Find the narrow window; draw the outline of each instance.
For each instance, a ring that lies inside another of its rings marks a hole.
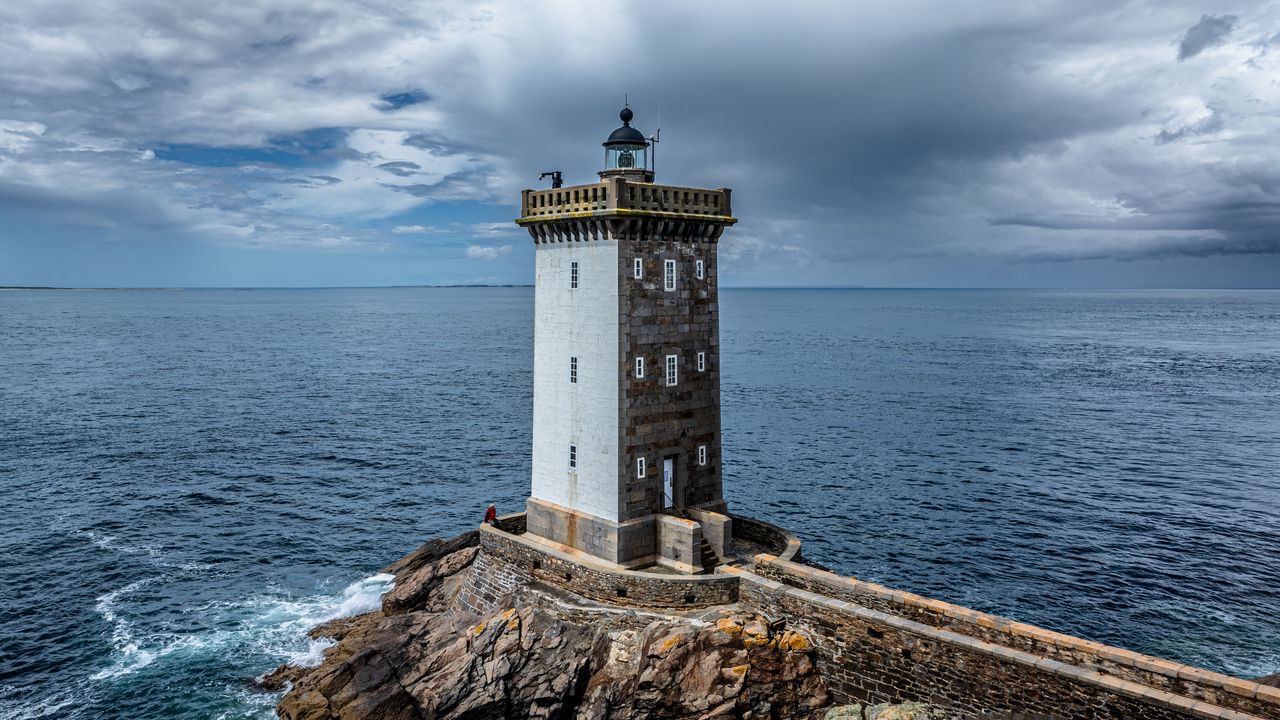
[[[577,289],[579,281],[579,265],[577,261],[572,261],[570,268],[570,283],[571,289]]]
[[[696,279],[705,279],[704,260],[697,260],[695,268],[696,268]]]
[[[706,356],[705,352],[697,352],[697,368],[699,372],[705,371],[705,364]]]
[[[576,384],[578,379],[578,359],[576,356],[570,358],[570,382]]]
[[[637,357],[635,360],[635,377],[638,379],[643,379],[645,375],[645,363],[643,357]]]
[[[638,478],[644,478],[646,473],[646,462],[644,457],[638,457],[636,463],[636,470]]]
[[[676,284],[676,260],[665,260],[664,265],[664,286],[666,291],[671,291],[675,290]]]
[[[698,464],[701,466],[705,466],[707,462],[707,445],[699,445],[697,451]]]
[[[678,356],[669,354],[666,358],[666,384],[669,386],[675,386],[678,382]]]
[[[577,449],[575,445],[570,444],[569,447],[569,467],[571,470],[576,469],[577,465],[576,463],[577,461],[576,453]]]
[[[641,258],[635,258],[633,264],[633,277],[636,279],[643,279],[643,262]]]

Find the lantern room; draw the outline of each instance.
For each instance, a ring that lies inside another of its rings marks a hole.
[[[613,131],[603,145],[605,149],[605,169],[599,173],[602,178],[614,176],[625,176],[640,182],[653,182],[652,161],[649,142],[641,132],[630,125],[634,114],[628,107],[624,107],[619,115],[623,125]]]

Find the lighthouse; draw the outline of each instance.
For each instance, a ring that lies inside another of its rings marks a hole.
[[[722,488],[717,278],[717,245],[725,228],[734,224],[729,190],[655,184],[652,143],[632,124],[634,113],[625,107],[619,115],[622,124],[604,140],[604,166],[596,183],[522,191],[519,223],[534,241],[536,262],[532,476],[526,515],[527,535],[574,549],[606,564],[628,569],[661,566],[683,573],[709,572],[728,552],[732,532]]]

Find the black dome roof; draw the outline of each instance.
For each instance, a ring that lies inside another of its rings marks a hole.
[[[607,147],[608,146],[620,144],[634,144],[643,145],[647,144],[646,139],[642,133],[629,125],[630,121],[633,117],[633,113],[629,108],[625,107],[618,115],[624,124],[612,132],[607,141],[602,144]]]

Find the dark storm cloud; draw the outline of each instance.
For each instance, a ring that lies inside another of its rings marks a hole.
[[[1215,16],[1203,15],[1198,23],[1188,29],[1179,41],[1178,61],[1182,61],[1194,57],[1207,48],[1221,45],[1236,27],[1239,18],[1233,15]]]
[[[659,182],[733,187],[739,225],[723,247],[734,273],[780,282],[877,283],[863,271],[870,264],[910,269],[941,258],[1003,268],[1017,263],[1278,253],[1276,204],[1280,195],[1277,119],[1280,19],[1274,10],[1229,0],[1188,28],[1204,8],[1190,3],[1071,1],[991,6],[905,0],[890,9],[851,4],[737,7],[729,23],[723,7],[708,4],[584,5],[497,3],[482,13],[467,3],[406,4],[383,0],[354,4],[288,0],[231,7],[214,3],[164,6],[127,0],[90,4],[58,2],[7,5],[0,12],[0,191],[65,203],[58,178],[76,177],[80,196],[187,223],[193,234],[265,245],[295,243],[319,227],[335,227],[335,244],[363,236],[351,227],[370,219],[405,228],[438,225],[430,216],[408,216],[444,202],[502,203],[495,217],[512,214],[519,189],[537,184],[540,171],[561,169],[570,183],[593,181],[625,92],[646,135],[663,126],[657,157]],[[899,282],[964,284],[964,277],[903,275]]]

